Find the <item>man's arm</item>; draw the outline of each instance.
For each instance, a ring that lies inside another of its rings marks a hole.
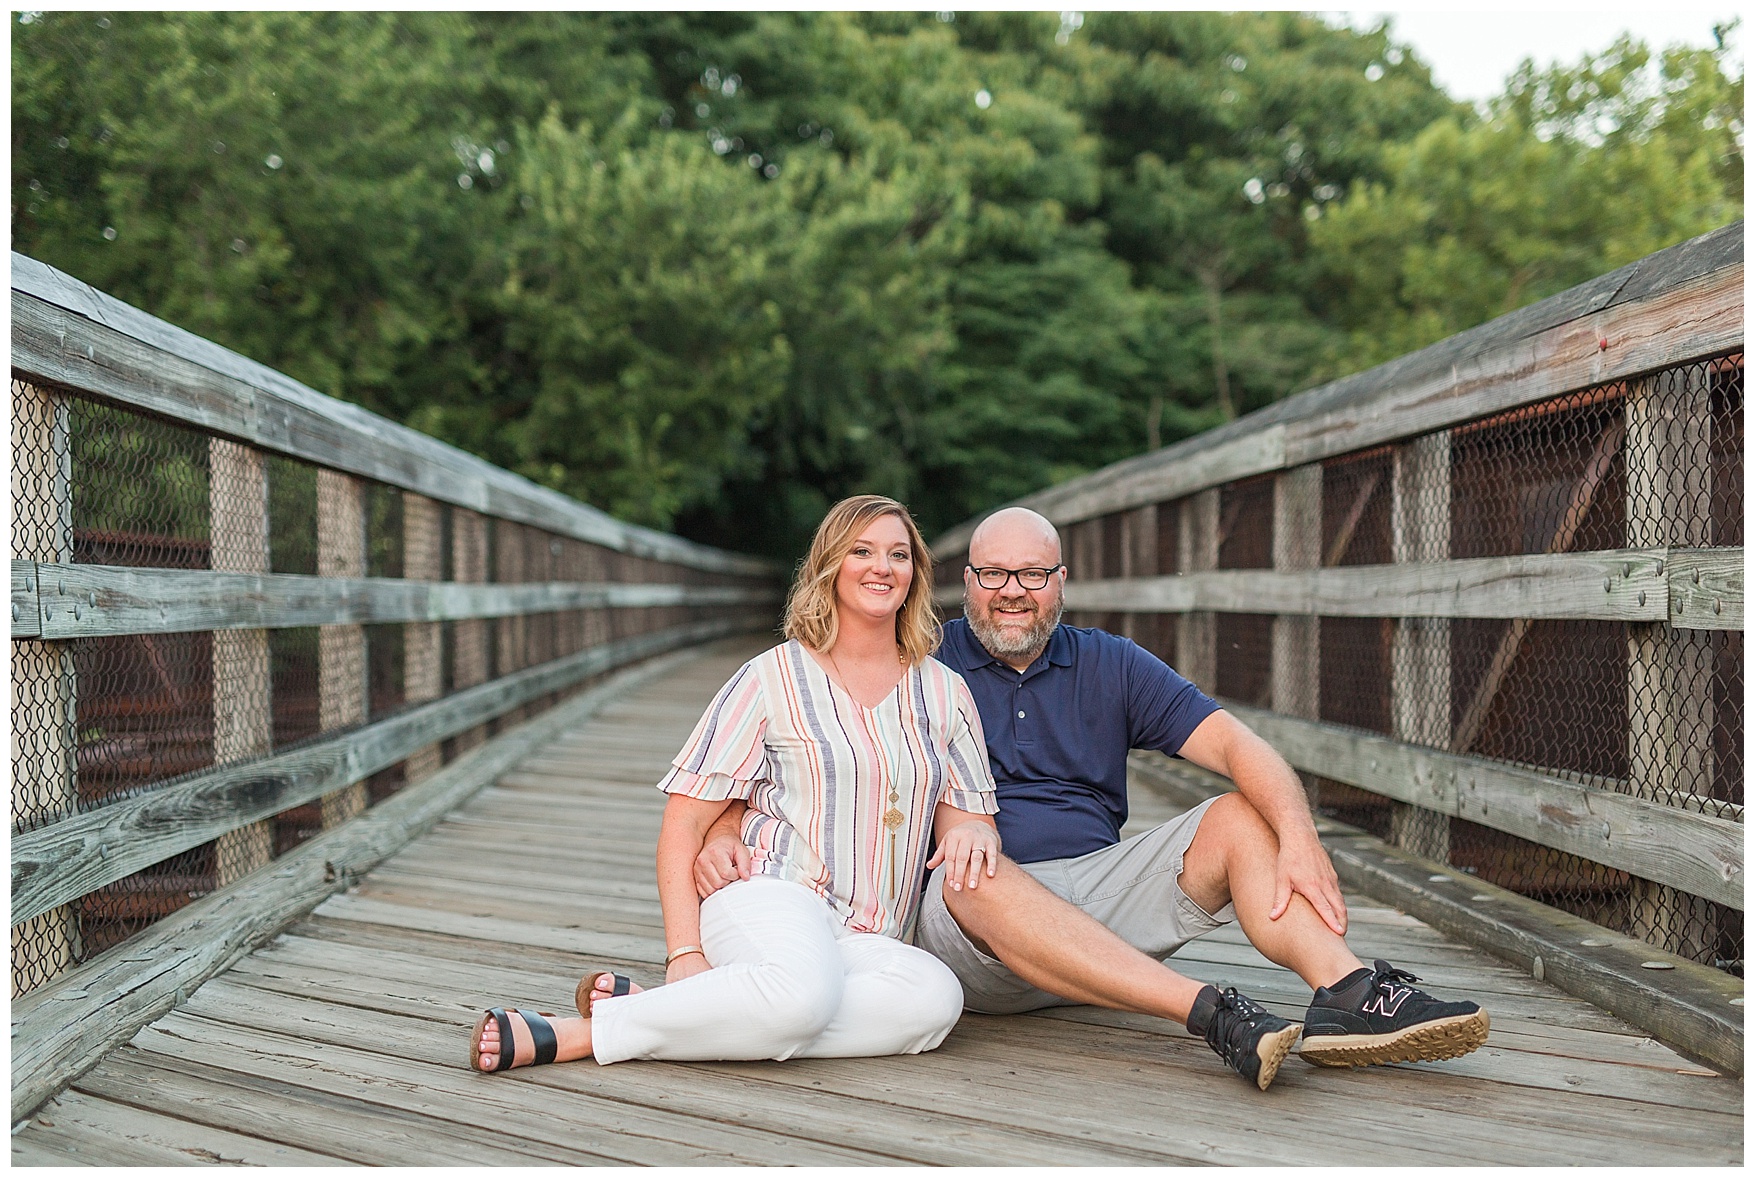
[[[1280,843],[1274,903],[1269,917],[1276,920],[1286,909],[1293,893],[1302,894],[1331,929],[1341,936],[1346,932],[1347,912],[1334,868],[1318,837],[1302,785],[1295,772],[1270,745],[1230,714],[1221,709],[1206,717],[1178,750],[1182,757],[1202,767],[1227,776],[1274,830]]]
[[[693,878],[699,898],[704,899],[723,887],[751,875],[751,852],[741,839],[741,826],[748,804],[741,800],[733,800],[706,833],[703,845],[694,861]]]

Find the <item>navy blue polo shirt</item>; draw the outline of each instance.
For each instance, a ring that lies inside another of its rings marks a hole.
[[[1128,639],[1100,630],[1058,625],[1044,653],[1022,674],[988,653],[962,617],[947,622],[936,657],[965,678],[981,716],[1000,806],[996,818],[1005,854],[1022,864],[1081,855],[1116,843],[1127,816],[1126,761],[1130,748],[1149,748],[1175,755],[1190,733],[1220,706],[1155,656]]]

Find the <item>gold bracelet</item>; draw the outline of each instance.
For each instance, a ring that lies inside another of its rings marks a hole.
[[[691,954],[700,954],[705,955],[701,947],[696,945],[685,945],[667,953],[665,960],[666,967],[681,957]]]

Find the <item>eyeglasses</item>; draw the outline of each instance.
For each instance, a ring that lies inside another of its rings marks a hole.
[[[980,567],[968,566],[974,574],[977,584],[985,590],[1001,590],[1014,576],[1023,590],[1040,590],[1046,587],[1051,576],[1065,566],[1058,564],[1048,568],[1007,569],[996,567]]]

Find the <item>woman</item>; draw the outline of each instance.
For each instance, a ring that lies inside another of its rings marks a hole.
[[[835,505],[819,527],[787,601],[783,643],[746,663],[721,690],[659,786],[668,796],[657,849],[657,875],[668,950],[666,985],[643,992],[610,973],[588,974],[579,987],[580,1018],[547,1019],[527,1012],[491,1010],[476,1024],[470,1063],[481,1072],[592,1055],[603,1064],[629,1059],[703,1060],[882,1055],[927,1051],[942,1043],[962,1009],[962,990],[949,968],[904,941],[916,913],[924,870],[942,861],[971,886],[992,870],[999,851],[992,780],[977,710],[961,678],[929,656],[938,638],[931,603],[930,555],[906,509],[892,499],[863,494]],[[740,833],[752,852],[752,876],[699,899],[692,869],[709,830],[734,798],[748,802]],[[927,862],[928,826],[940,845]]]

